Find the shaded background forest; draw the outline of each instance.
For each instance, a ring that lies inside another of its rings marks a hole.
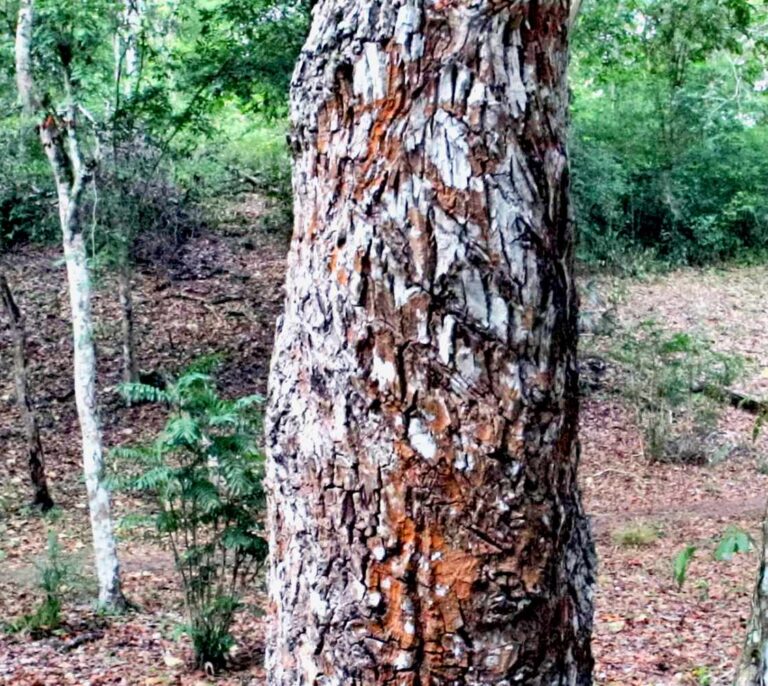
[[[742,0],[606,0],[586,2],[575,32],[571,76],[573,97],[571,138],[573,193],[582,261],[590,267],[638,270],[665,266],[759,259],[768,249],[768,177],[766,105],[768,19],[763,5]],[[246,2],[219,1],[158,4],[141,27],[142,67],[135,87],[115,97],[110,36],[116,31],[107,3],[41,3],[38,49],[53,65],[63,44],[71,52],[78,88],[97,124],[102,156],[92,204],[92,254],[106,263],[134,231],[141,235],[139,257],[161,250],[164,236],[175,241],[214,215],[222,197],[256,189],[271,199],[272,211],[265,220],[267,230],[288,232],[290,224],[290,168],[286,144],[287,92],[292,66],[309,25],[307,4],[250,0]],[[12,81],[15,2],[4,2],[0,54],[0,246],[26,240],[49,241],[57,236],[52,183],[43,155],[24,131]]]

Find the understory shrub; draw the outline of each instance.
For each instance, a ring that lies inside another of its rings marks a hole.
[[[39,605],[31,614],[25,615],[15,622],[11,624],[10,629],[15,632],[28,632],[32,634],[44,634],[56,630],[61,624],[61,613],[63,602],[63,597],[69,580],[73,574],[73,569],[62,553],[56,532],[49,532],[45,559],[37,565],[38,577],[38,588],[42,592],[43,598]]]
[[[201,189],[208,212],[224,210],[231,205],[233,196],[254,193],[263,201],[263,206],[258,214],[258,226],[263,230],[272,233],[290,234],[293,218],[291,174],[291,162],[287,140],[287,124],[281,121],[257,120],[256,124],[242,121],[242,117],[231,112],[223,112],[220,137],[228,140],[223,146],[220,141],[212,141],[199,147],[194,156],[179,164],[178,170],[182,184],[193,186],[195,177],[202,176],[206,181],[205,187]]]
[[[579,237],[578,254],[587,265],[633,273],[639,263],[654,261],[662,266],[699,265],[764,257],[768,249],[768,162],[758,153],[768,142],[768,127],[733,127],[712,137],[693,142],[687,150],[672,161],[659,159],[656,151],[632,142],[642,137],[639,131],[629,135],[623,130],[619,133],[608,114],[591,121],[582,121],[577,113],[572,145],[573,179],[572,190]]]
[[[87,238],[92,258],[97,266],[119,267],[127,262],[159,263],[166,265],[174,259],[181,244],[204,226],[202,213],[196,201],[196,194],[180,185],[174,177],[174,165],[166,160],[162,151],[148,137],[135,134],[104,155],[88,193],[85,214],[89,217]]]
[[[731,562],[736,555],[750,553],[757,547],[754,540],[748,532],[730,525],[719,538],[712,539],[695,544],[688,544],[676,554],[673,560],[673,577],[679,590],[686,582],[691,563],[700,547],[709,547],[713,546],[712,555],[717,562]]]
[[[768,143],[764,49],[765,8],[744,0],[601,0],[583,3],[574,33],[570,75],[572,87],[570,144],[572,155],[573,201],[579,237],[578,255],[590,266],[630,272],[651,257],[658,268],[764,258],[768,249],[768,159],[763,153]]]
[[[715,351],[709,341],[689,333],[669,333],[653,320],[642,322],[635,330],[624,331],[609,354],[621,367],[619,386],[633,408],[642,431],[646,456],[653,461],[673,461],[693,463],[702,463],[714,458],[719,448],[710,440],[722,406],[709,390],[726,388],[742,374],[744,363],[740,358]]]
[[[257,447],[260,434],[259,396],[228,400],[220,397],[210,374],[192,368],[164,390],[141,384],[123,386],[125,397],[132,402],[152,402],[166,405],[171,411],[165,427],[154,440],[146,444],[113,450],[113,456],[118,462],[112,480],[116,487],[146,494],[156,503],[152,518],[159,534],[170,545],[183,588],[189,623],[187,629],[192,640],[198,665],[219,668],[224,665],[233,643],[230,628],[244,588],[259,572],[268,552],[262,521],[265,497],[262,481],[264,460]]]
[[[46,163],[41,154],[29,154],[30,150],[37,152],[31,135],[26,137],[19,132],[20,122],[16,119],[0,119],[0,249],[24,240],[47,241],[58,236],[56,195]]]

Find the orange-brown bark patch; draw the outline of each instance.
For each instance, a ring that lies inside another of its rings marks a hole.
[[[409,443],[403,440],[395,440],[395,452],[398,457],[402,459],[409,459],[413,458],[416,454],[412,447],[411,447]]]
[[[318,232],[320,227],[320,223],[317,209],[316,206],[313,210],[308,222],[307,223],[307,231],[306,231],[308,238],[312,239],[316,236]]]
[[[439,397],[434,396],[426,399],[423,403],[424,410],[432,417],[429,425],[434,434],[439,435],[443,434],[451,425],[451,417],[445,402]]]
[[[450,589],[449,595],[464,601],[470,597],[473,584],[477,581],[480,564],[480,560],[465,551],[453,549],[443,552],[438,560],[434,562],[435,577],[438,584]]]
[[[346,270],[338,265],[339,249],[337,246],[333,251],[329,264],[329,269],[332,274],[334,274],[338,283],[343,286],[347,285],[349,281],[349,275]]]

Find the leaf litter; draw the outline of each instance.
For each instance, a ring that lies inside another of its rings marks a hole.
[[[0,358],[0,433],[5,457],[0,467],[0,621],[31,611],[40,598],[35,588],[36,565],[43,557],[49,528],[57,531],[63,549],[81,574],[66,594],[62,627],[46,636],[0,634],[0,684],[19,686],[181,685],[185,686],[263,684],[264,585],[254,588],[236,622],[232,670],[219,676],[192,669],[191,643],[179,633],[184,607],[169,552],[139,526],[118,529],[125,590],[138,609],[122,617],[102,616],[93,609],[88,520],[82,491],[76,418],[69,366],[71,347],[63,266],[55,249],[25,247],[7,256],[8,274],[26,316],[30,345],[31,389],[40,413],[49,480],[59,508],[53,518],[40,519],[22,505],[27,493],[23,435],[14,404],[9,359]],[[761,470],[759,456],[765,454],[765,437],[751,450],[737,451],[712,467],[647,463],[632,413],[615,394],[593,393],[583,401],[581,482],[594,527],[600,564],[594,645],[596,660],[595,683],[610,686],[729,684],[743,638],[757,562],[756,552],[736,554],[730,562],[717,561],[712,551],[729,526],[758,535],[768,478]],[[222,353],[225,361],[220,381],[227,394],[264,393],[275,320],[281,311],[286,243],[283,237],[256,235],[235,225],[225,234],[200,234],[182,247],[172,265],[142,265],[136,277],[137,352],[143,370],[171,374],[200,355]],[[713,339],[716,349],[750,356],[755,372],[743,388],[754,394],[768,389],[768,350],[763,342],[768,320],[761,287],[768,279],[768,268],[710,271],[685,270],[649,281],[622,281],[618,317],[625,326],[653,316],[671,331],[701,330]],[[113,281],[107,276],[98,281],[95,300],[102,411],[107,447],[137,441],[161,427],[164,418],[151,406],[123,407],[115,391],[120,379],[119,310]],[[755,418],[731,407],[724,412],[719,427],[735,444],[749,442]],[[674,581],[673,560],[687,546],[695,547],[682,588]],[[115,498],[118,517],[143,506],[121,493]],[[634,546],[625,531],[638,526],[654,532]],[[247,205],[239,209],[243,226],[253,222]],[[618,286],[607,279],[599,285],[605,292]],[[0,344],[6,349],[8,332],[0,328]]]

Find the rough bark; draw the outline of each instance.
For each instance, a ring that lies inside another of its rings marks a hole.
[[[44,454],[36,414],[29,390],[25,326],[21,312],[16,303],[5,275],[0,272],[0,295],[8,321],[13,341],[13,363],[17,405],[24,424],[26,441],[29,473],[33,490],[32,505],[44,511],[52,510],[54,503],[49,493],[45,471]]]
[[[132,290],[132,276],[130,264],[126,261],[120,268],[118,275],[118,287],[122,318],[123,381],[127,383],[137,382],[139,377],[135,354],[134,321]]]
[[[66,101],[61,113],[44,110],[35,89],[31,58],[34,12],[34,0],[20,0],[16,41],[17,86],[26,113],[39,118],[38,132],[55,181],[72,316],[74,351],[74,388],[82,441],[83,463],[92,532],[95,563],[99,587],[99,600],[101,604],[119,609],[125,606],[120,583],[119,568],[112,524],[110,497],[104,481],[103,449],[96,389],[96,363],[91,306],[91,290],[86,248],[82,230],[82,213],[83,195],[90,173],[84,162],[78,135],[78,115],[67,65],[62,65]]]
[[[292,135],[296,221],[289,263],[286,312],[279,325],[271,371],[267,429],[271,563],[267,670],[270,686],[580,685],[590,684],[594,552],[577,485],[577,305],[572,273],[573,234],[568,209],[568,167],[565,147],[569,6],[567,1],[325,0],[316,6],[311,32],[296,69],[292,90]]]
[[[735,686],[768,686],[768,509],[763,520],[763,538],[762,551],[753,600],[751,615],[747,630],[747,635],[742,655],[741,663],[737,671]]]

